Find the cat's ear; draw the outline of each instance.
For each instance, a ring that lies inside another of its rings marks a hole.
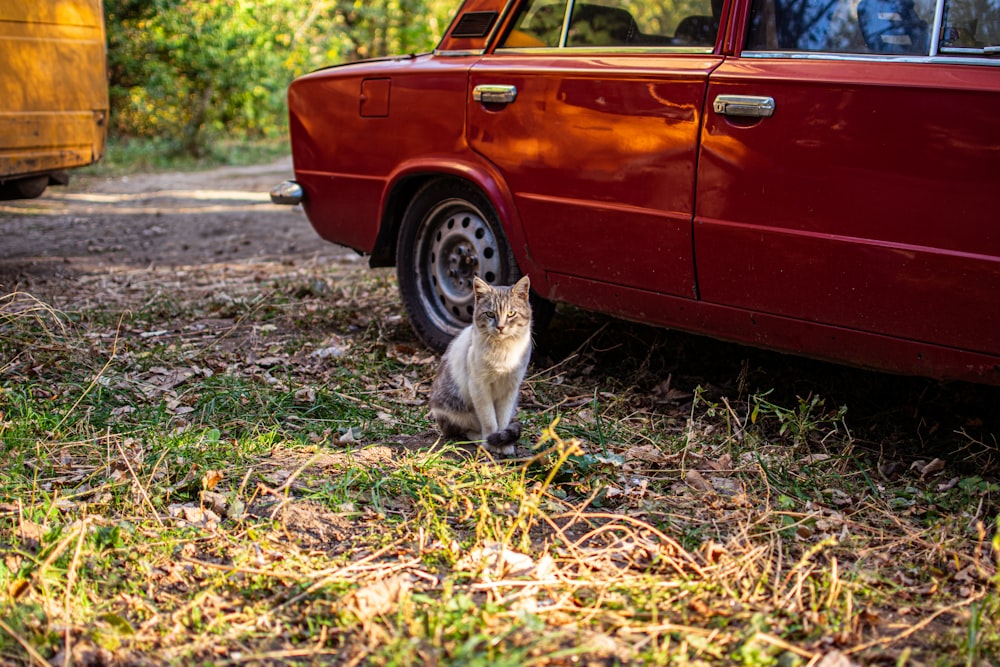
[[[524,300],[528,300],[529,297],[530,283],[529,277],[526,275],[516,282],[512,288],[512,293],[516,296]]]
[[[488,283],[477,276],[474,276],[473,283],[475,295],[478,297],[484,296],[488,294],[492,288]]]

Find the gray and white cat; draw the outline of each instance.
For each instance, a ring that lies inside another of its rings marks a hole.
[[[431,414],[445,437],[481,441],[488,451],[505,455],[513,455],[522,426],[515,420],[520,387],[526,372],[531,352],[531,307],[529,301],[529,280],[526,275],[511,287],[494,287],[479,278],[474,278],[475,303],[472,322],[452,340],[443,356],[430,395]]]

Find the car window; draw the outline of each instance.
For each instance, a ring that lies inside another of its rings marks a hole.
[[[1000,54],[1000,0],[946,0],[944,7],[944,22],[941,34],[940,52],[944,54],[993,55]]]
[[[1000,56],[1000,0],[942,0],[943,20],[937,49],[930,44],[936,10],[936,0],[753,0],[746,46],[747,51],[784,51],[902,55],[919,55]]]
[[[722,0],[593,0],[589,2],[541,0],[526,0],[518,9],[510,28],[499,48],[588,47],[682,47],[709,52],[714,45],[718,31]]]
[[[750,50],[928,55],[930,26],[935,13],[934,0],[753,0],[746,48]]]

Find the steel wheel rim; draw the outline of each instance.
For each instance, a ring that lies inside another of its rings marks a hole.
[[[496,238],[484,215],[467,201],[459,199],[442,201],[426,214],[417,239],[415,248],[417,277],[422,293],[421,297],[427,305],[427,314],[436,326],[455,335],[471,321],[474,304],[473,276],[477,275],[493,285],[500,277],[501,264]]]

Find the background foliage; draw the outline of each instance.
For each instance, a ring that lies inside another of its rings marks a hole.
[[[372,1],[314,0],[236,0],[225,4],[195,0],[104,0],[108,39],[112,137],[119,140],[137,138],[158,140],[172,152],[199,156],[210,152],[213,143],[222,139],[275,139],[286,134],[285,91],[293,78],[316,68],[368,57],[431,50],[458,3],[454,0],[376,0]]]

